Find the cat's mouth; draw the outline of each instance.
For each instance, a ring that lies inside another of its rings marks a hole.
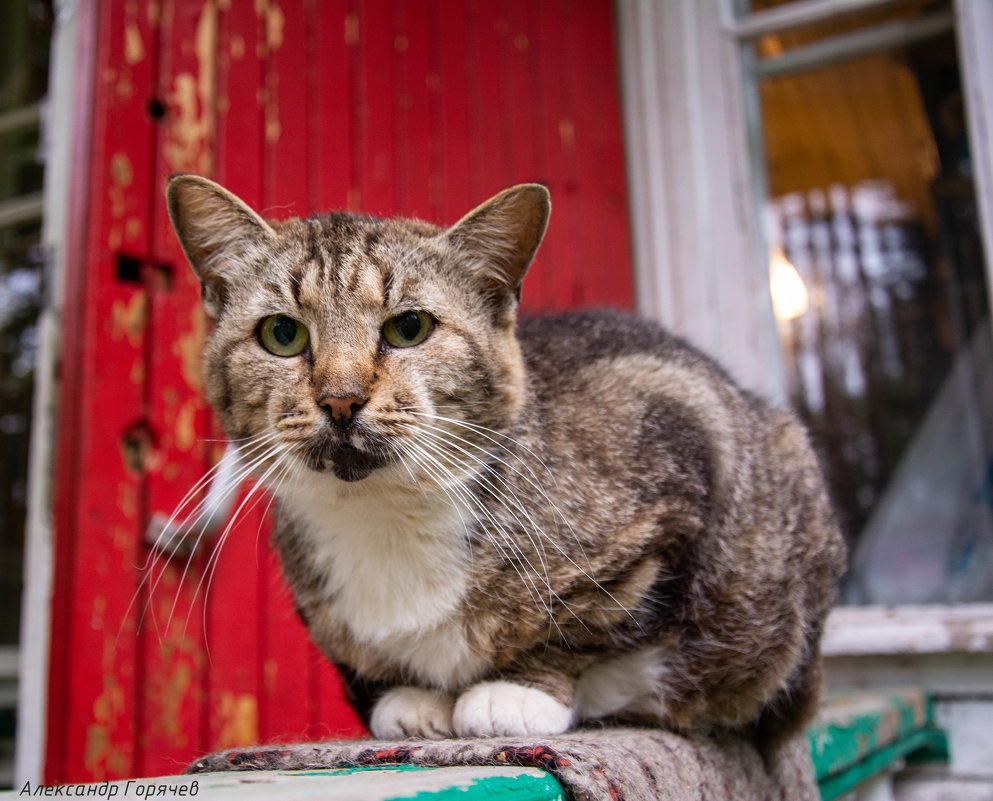
[[[364,479],[376,469],[385,465],[385,458],[375,452],[362,450],[347,442],[327,443],[314,452],[310,461],[311,468],[320,472],[332,471],[336,477],[342,480],[352,482]]]

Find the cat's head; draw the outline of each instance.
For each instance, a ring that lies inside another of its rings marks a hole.
[[[343,213],[270,223],[221,186],[195,175],[173,177],[167,191],[169,213],[184,250],[201,283],[204,308],[214,324],[203,355],[207,394],[231,440],[243,442],[244,456],[261,468],[277,464],[353,482],[375,475],[380,480],[444,483],[477,470],[484,448],[516,419],[524,399],[524,373],[514,329],[521,284],[543,235],[550,210],[547,190],[538,184],[519,185],[498,194],[448,229],[406,219],[382,219]]]

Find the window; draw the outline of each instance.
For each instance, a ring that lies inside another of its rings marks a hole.
[[[40,304],[43,259],[40,246],[42,170],[39,148],[40,100],[46,89],[48,46],[51,23],[50,3],[25,1],[4,4],[0,13],[0,206],[0,646],[16,645],[21,591],[21,571],[27,488],[27,463],[36,345],[36,323]]]
[[[52,14],[51,3],[40,0],[22,0],[0,4],[0,787],[10,786],[12,779],[12,752],[17,696],[18,631],[20,618],[25,526],[28,502],[27,473],[43,269],[43,257],[41,245],[42,170],[39,139],[40,101],[47,87],[48,56]]]
[[[844,590],[844,600],[858,604],[993,600],[993,346],[981,221],[953,9],[949,2],[862,3],[841,18],[832,12],[833,2],[741,2],[734,30],[743,42],[746,77],[754,98],[751,134],[764,187],[771,285],[790,402],[812,429],[852,548],[852,565]]]

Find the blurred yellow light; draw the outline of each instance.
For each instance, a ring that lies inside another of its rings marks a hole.
[[[795,319],[805,313],[809,307],[809,296],[808,291],[801,277],[796,269],[786,258],[782,250],[777,249],[772,252],[770,263],[770,288],[773,304],[774,313],[779,320],[786,321]]]

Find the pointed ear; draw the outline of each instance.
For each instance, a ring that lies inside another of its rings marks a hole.
[[[548,190],[540,184],[522,184],[503,191],[481,205],[448,230],[447,237],[457,249],[476,258],[476,270],[493,292],[512,293],[515,299],[519,299],[523,280],[545,232],[550,212],[550,200]]]
[[[230,276],[226,274],[224,261],[218,256],[261,237],[275,236],[273,229],[245,203],[216,183],[196,175],[178,175],[169,180],[166,192],[168,210],[172,223],[185,254],[202,285],[204,304],[209,317],[216,318],[223,300],[224,284]]]

